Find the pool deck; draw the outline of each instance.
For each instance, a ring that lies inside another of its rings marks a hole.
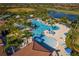
[[[57,30],[51,30],[55,32],[55,34],[53,34],[51,33],[50,35],[49,30],[46,30],[43,32],[45,36],[47,36],[49,38],[54,38],[57,42],[55,46],[53,47],[53,44],[52,47],[56,49],[56,50],[60,50],[59,55],[61,56],[62,55],[66,56],[64,55],[68,55],[67,54],[65,50],[66,46],[65,41],[66,35],[63,33],[69,33],[67,32],[71,29],[69,28],[65,25],[63,24],[56,23],[52,26],[55,26],[54,25],[59,27],[59,29]],[[47,23],[38,19],[37,20],[37,21],[41,21],[42,23],[47,25],[50,26],[52,25],[50,25]],[[53,42],[52,41],[52,43],[53,43]],[[63,46],[63,44],[64,44],[64,45]]]
[[[58,30],[54,30],[55,34],[53,35],[48,33],[44,33],[46,36],[51,37],[52,37],[57,40],[57,43],[56,48],[60,50],[59,55],[62,56],[60,55],[66,56],[66,52],[65,51],[64,46],[60,45],[60,43],[64,43],[65,41],[66,36],[62,37],[64,34],[65,33],[67,33],[70,29],[64,25],[62,24],[54,24],[58,26],[59,26],[60,29]]]

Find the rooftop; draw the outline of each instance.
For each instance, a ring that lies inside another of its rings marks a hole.
[[[13,56],[49,56],[51,54],[48,52],[41,51],[33,50],[33,43],[32,43],[30,44],[24,48],[20,50],[13,54]],[[38,48],[40,49],[39,46]]]

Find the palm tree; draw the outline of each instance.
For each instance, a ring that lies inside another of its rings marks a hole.
[[[28,38],[32,36],[32,33],[27,30],[28,31],[24,31],[25,36],[27,39],[27,43],[28,45],[28,40],[29,42]]]
[[[69,19],[68,21],[67,17],[61,17],[63,18],[59,18],[61,19],[60,22],[62,22],[66,24],[69,24]]]
[[[71,32],[72,28],[68,33],[66,37],[66,43],[67,47],[72,48],[71,44],[72,40],[72,30]]]
[[[6,41],[7,39],[6,43],[7,43],[4,48],[6,50],[11,47],[14,46],[12,47],[16,47],[16,50],[21,43],[22,43],[22,42],[21,36],[22,37],[21,33],[22,35],[21,31],[17,30],[18,29],[14,30],[12,29],[10,33],[6,36]],[[16,33],[17,33],[17,34],[16,35]],[[12,35],[12,36],[11,37],[11,35]]]
[[[79,47],[79,45],[77,45],[77,44],[79,33],[77,30],[78,28],[79,30],[79,19],[77,19],[77,20],[71,23],[71,31],[70,29],[69,33],[66,38],[66,42],[67,46],[72,48],[74,50],[78,52],[79,52],[79,49],[76,47]],[[72,53],[72,55],[75,55],[75,53]],[[70,34],[70,35],[69,36],[69,34]],[[70,36],[71,36],[71,37],[70,38]]]
[[[79,39],[78,35],[79,37],[79,32],[77,31],[79,28],[79,16],[77,20],[76,21],[76,22],[71,23],[75,25],[73,26],[72,27],[74,31],[73,30],[74,35],[73,36],[74,38],[72,42],[73,43],[73,47],[78,53],[79,51],[79,49],[76,47],[79,47],[79,46],[77,42],[78,40],[79,42],[78,38]]]

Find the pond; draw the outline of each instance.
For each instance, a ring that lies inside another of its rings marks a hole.
[[[57,18],[67,17],[69,19],[67,20],[73,21],[77,20],[77,18],[79,15],[73,14],[67,14],[62,12],[54,11],[48,11],[48,15],[52,17]]]

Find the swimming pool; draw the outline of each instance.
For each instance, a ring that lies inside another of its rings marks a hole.
[[[50,51],[52,51],[56,49],[57,48],[55,48],[57,43],[55,39],[53,38],[49,38],[44,35],[43,32],[46,30],[52,31],[53,30],[59,30],[59,27],[54,25],[55,26],[49,26],[41,22],[34,19],[32,21],[32,25],[35,26],[35,30],[34,28],[32,31],[33,36],[32,37],[34,40],[45,48],[49,50]]]
[[[57,41],[53,38],[49,38],[45,36],[41,37],[38,37],[38,36],[34,38],[34,40],[45,48],[49,51],[57,50],[56,49]]]
[[[43,37],[44,41],[42,41],[51,47],[54,48],[56,48],[57,43],[56,39],[52,38],[49,38],[45,36]]]
[[[54,25],[55,26],[49,26],[41,22],[34,19],[32,21],[32,25],[35,26],[35,29],[32,30],[32,32],[34,35],[38,34],[36,35],[40,34],[38,35],[44,34],[42,33],[46,30],[52,31],[53,30],[59,30],[59,27]]]

